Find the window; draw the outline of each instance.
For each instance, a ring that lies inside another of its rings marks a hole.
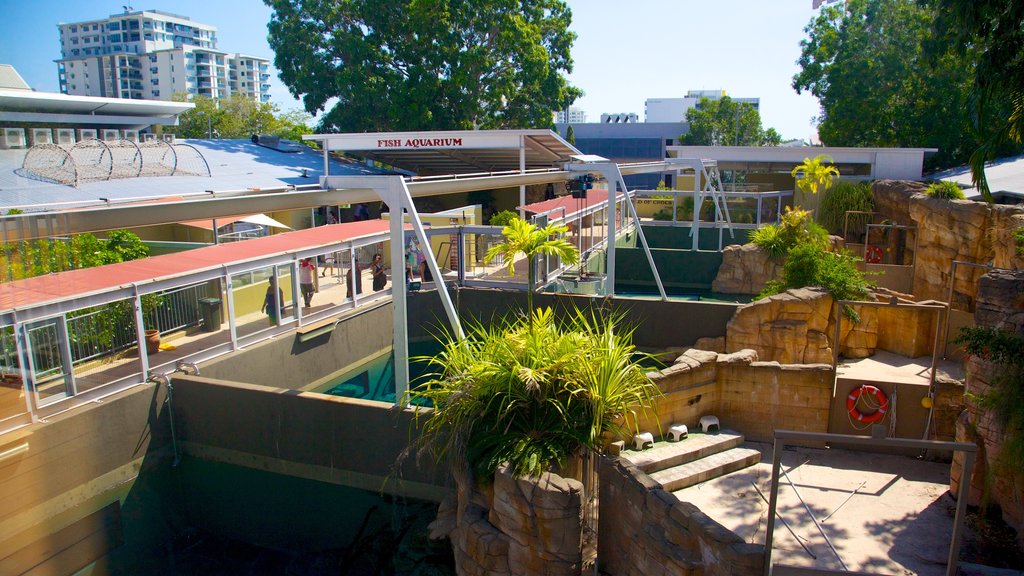
[[[70,32],[73,33],[77,33],[78,29],[77,30],[77,26],[72,25],[74,26],[70,26]]]

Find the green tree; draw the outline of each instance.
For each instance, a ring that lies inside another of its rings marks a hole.
[[[180,115],[178,126],[167,129],[182,138],[204,139],[212,137],[227,139],[247,139],[256,134],[274,134],[290,140],[301,142],[301,136],[312,132],[309,126],[312,117],[299,109],[281,113],[276,104],[255,101],[242,94],[234,94],[227,98],[218,100],[203,96],[197,96],[189,100],[189,95],[185,93],[177,93],[172,98],[177,101],[192,101],[196,107]]]
[[[575,137],[574,130],[571,124],[567,126],[566,135],[566,141],[571,145],[575,146],[576,140],[575,142]]]
[[[974,56],[971,95],[975,104],[972,108],[972,119],[979,135],[979,144],[972,152],[970,162],[974,184],[990,203],[992,198],[984,170],[985,162],[1004,154],[1017,153],[1024,142],[1024,31],[1024,0],[922,0],[934,7],[939,16],[934,24],[938,35],[949,40],[949,44],[933,45],[932,56],[941,59],[950,45],[961,58]]]
[[[514,259],[521,254],[526,255],[528,270],[528,314],[532,319],[533,309],[532,298],[535,281],[534,257],[540,255],[555,255],[569,265],[579,262],[579,254],[578,249],[561,235],[568,231],[567,227],[552,224],[540,229],[522,219],[517,218],[508,222],[502,231],[505,241],[490,248],[485,255],[485,262],[490,262],[500,256],[507,265],[510,277],[515,275]]]
[[[344,0],[336,2],[296,2],[292,0],[264,0],[274,10],[268,27],[270,42],[281,77],[295,97],[302,97],[306,112],[322,111],[334,98],[338,102],[321,118],[320,130],[365,131],[551,127],[551,111],[564,109],[583,93],[569,84],[562,72],[572,72],[570,49],[576,35],[569,30],[571,11],[562,0],[522,0],[514,3],[498,0]]]
[[[679,137],[683,145],[702,145],[719,146],[730,145],[753,146],[765,145],[767,131],[763,131],[759,112],[749,103],[736,102],[726,95],[717,100],[702,98],[696,107],[687,110],[686,119],[689,124],[689,132]],[[770,129],[771,133],[767,139],[776,138],[781,141],[775,129]]]
[[[940,41],[932,32],[935,11],[912,0],[849,0],[843,3],[825,6],[805,29],[809,37],[801,42],[800,71],[791,82],[796,92],[810,91],[820,102],[819,135],[823,143],[830,146],[905,146],[938,148],[938,153],[925,160],[932,166],[945,167],[963,162],[972,148],[973,136],[968,114],[968,88],[973,66],[969,58],[948,51],[935,58],[926,58],[925,47]]]

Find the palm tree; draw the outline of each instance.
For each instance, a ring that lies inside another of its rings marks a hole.
[[[816,194],[829,188],[835,178],[839,176],[839,170],[833,165],[833,159],[827,155],[821,154],[811,159],[806,157],[803,163],[795,167],[790,174],[796,179],[796,184],[801,191]]]
[[[527,316],[532,319],[533,315],[532,295],[536,280],[535,275],[534,257],[538,255],[556,255],[564,262],[571,265],[578,263],[579,255],[577,248],[562,236],[569,229],[565,226],[550,224],[541,229],[519,218],[514,218],[501,231],[506,240],[501,244],[492,246],[485,255],[485,264],[502,255],[507,264],[510,277],[515,275],[514,260],[520,254],[527,256],[528,268]]]

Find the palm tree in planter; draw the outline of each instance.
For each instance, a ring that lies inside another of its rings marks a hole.
[[[632,330],[620,328],[620,317],[603,318],[577,310],[560,321],[550,308],[531,311],[528,318],[511,314],[487,326],[478,323],[470,326],[465,338],[442,336],[443,351],[435,357],[418,359],[428,364],[428,372],[421,384],[410,390],[410,401],[417,404],[432,403],[434,410],[417,412],[422,421],[421,447],[431,448],[436,459],[468,464],[477,479],[488,480],[503,464],[514,477],[535,476],[565,464],[569,458],[589,450],[602,452],[607,436],[623,437],[629,422],[636,422],[638,412],[646,412],[659,391],[639,362],[645,355],[637,352],[631,341]]]
[[[513,218],[501,231],[506,240],[501,244],[493,246],[486,252],[484,260],[488,263],[500,256],[507,264],[510,277],[515,275],[514,260],[520,254],[526,255],[528,270],[527,317],[533,319],[533,306],[532,299],[536,278],[534,257],[540,255],[556,255],[565,263],[572,265],[579,261],[579,253],[576,247],[562,236],[569,229],[565,226],[550,224],[540,229],[520,218]]]

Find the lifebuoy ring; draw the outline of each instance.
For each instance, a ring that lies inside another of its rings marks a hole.
[[[865,258],[866,263],[881,263],[883,256],[883,252],[881,248],[877,246],[870,245],[866,247]]]
[[[885,393],[875,386],[865,384],[852,391],[848,396],[846,404],[848,413],[859,422],[868,423],[872,423],[877,422],[883,419],[889,407],[889,401]],[[857,401],[863,394],[868,394],[873,395],[878,404],[878,409],[874,412],[870,414],[865,414],[857,408]]]

